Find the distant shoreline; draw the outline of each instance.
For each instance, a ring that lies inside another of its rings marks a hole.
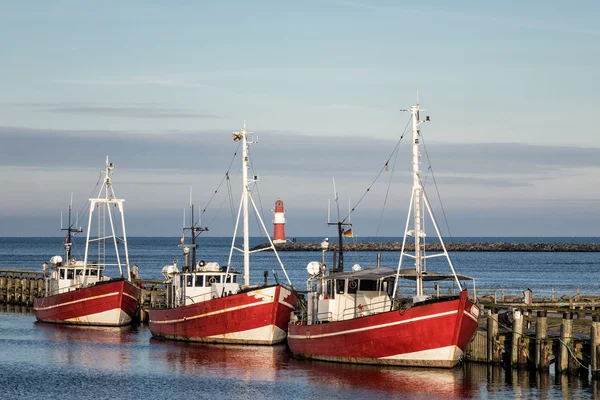
[[[491,243],[485,242],[463,243],[450,242],[445,244],[448,251],[474,252],[600,252],[600,243],[521,243],[499,242]],[[344,250],[351,251],[401,251],[402,242],[364,242],[360,243],[354,242],[344,244]],[[297,242],[293,243],[279,244],[275,245],[278,251],[322,251],[320,243]],[[431,243],[426,245],[427,251],[443,251],[442,246],[438,243]],[[414,251],[414,243],[406,243],[406,250],[410,251]],[[333,251],[337,250],[337,243],[330,243],[328,250]],[[253,248],[253,250],[264,248],[270,246],[267,242]]]

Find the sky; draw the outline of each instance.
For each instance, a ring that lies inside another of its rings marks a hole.
[[[371,188],[352,213],[353,231],[360,236],[401,236],[410,198],[410,140],[400,140],[398,154],[392,153],[410,118],[400,110],[414,105],[418,88],[420,105],[432,119],[420,129],[426,146],[422,149],[426,188],[444,232],[453,236],[600,236],[600,137],[595,119],[600,102],[599,4],[592,1],[561,2],[395,1],[312,0],[302,1],[140,1],[128,0],[93,2],[75,0],[0,2],[0,236],[60,236],[60,222],[73,192],[74,209],[83,211],[108,154],[116,166],[113,181],[118,196],[126,199],[127,232],[134,236],[180,236],[183,210],[189,205],[190,192],[211,235],[230,236],[233,230],[228,185],[220,185],[237,149],[230,132],[240,130],[245,120],[260,142],[250,148],[254,170],[260,177],[255,196],[270,230],[273,204],[279,197],[286,204],[287,236],[333,236],[335,231],[327,227],[327,203],[332,198],[334,177],[343,215]],[[239,204],[239,152],[230,169],[233,203]],[[374,180],[387,160],[394,166]]]

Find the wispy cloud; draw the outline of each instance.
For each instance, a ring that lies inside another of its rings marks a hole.
[[[195,77],[175,76],[168,76],[145,76],[125,77],[118,79],[57,79],[52,81],[52,83],[59,84],[82,85],[118,86],[152,85],[163,86],[192,87],[196,88],[201,87],[205,88],[210,86],[204,81]]]
[[[136,103],[132,105],[112,105],[90,104],[70,102],[46,103],[38,102],[40,103],[16,103],[17,106],[34,108],[34,111],[78,115],[89,115],[111,117],[136,118],[193,119],[219,119],[223,117],[213,114],[200,113],[187,110],[171,108],[163,106],[157,103]]]
[[[335,2],[334,3],[340,6],[352,8],[353,8],[365,9],[376,10],[383,8],[375,5],[357,1],[349,0],[335,0]]]

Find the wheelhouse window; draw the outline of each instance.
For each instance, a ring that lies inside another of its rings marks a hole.
[[[237,281],[237,275],[227,275],[226,278],[225,283],[236,283]]]
[[[65,279],[65,269],[61,268],[59,271],[60,277],[60,279]]]
[[[345,280],[339,279],[337,280],[336,281],[336,293],[338,294],[342,294],[344,293],[345,285]]]
[[[357,292],[358,288],[358,280],[349,280],[348,285],[348,294],[354,294]]]
[[[333,299],[334,297],[335,289],[334,291],[335,281],[333,280],[328,280],[327,282],[325,296],[327,298]]]
[[[203,287],[204,285],[204,276],[202,275],[196,275],[195,280],[195,287]]]
[[[83,274],[83,270],[81,269],[76,269],[75,271],[77,276],[81,276]]]
[[[207,281],[207,286],[212,286],[212,284],[216,283],[220,283],[220,276],[218,275],[207,275],[206,279]]]
[[[67,269],[67,279],[72,280],[74,279],[74,269]]]
[[[377,291],[377,280],[360,280],[359,290],[364,291]]]
[[[189,275],[187,275],[186,278],[186,283],[187,287],[192,287],[193,283],[193,276]]]

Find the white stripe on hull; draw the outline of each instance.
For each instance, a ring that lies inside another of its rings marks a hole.
[[[151,320],[152,323],[157,324],[172,324],[216,315],[247,308],[264,305],[273,302],[275,288],[261,289],[260,292],[272,291],[273,293],[269,294],[261,293],[257,293],[258,291],[247,292],[247,295],[262,300],[259,302],[251,303],[222,309],[202,314],[194,315],[176,319],[168,320]],[[284,303],[293,310],[295,308],[288,304]]]
[[[391,326],[404,324],[418,321],[441,317],[450,315],[458,313],[458,310],[453,310],[451,311],[435,314],[428,315],[404,320],[396,321],[388,323],[360,328],[352,329],[341,331],[322,334],[306,335],[289,335],[290,338],[295,339],[312,339],[335,336],[343,335],[366,331],[389,327]],[[344,321],[339,322],[334,322],[339,324]],[[369,318],[372,316],[367,316],[365,318]]]
[[[204,337],[196,336],[187,336],[163,334],[159,335],[159,336],[167,339],[211,343],[247,344],[271,345],[280,343],[286,338],[286,332],[275,325],[267,325],[262,327],[243,331]]]
[[[114,296],[119,295],[120,292],[111,292],[113,293],[108,293],[100,295],[92,296],[84,298],[71,301],[44,307],[34,307],[34,311],[43,311],[56,308],[79,303],[86,301],[99,299]],[[133,298],[132,296],[128,295],[128,296]],[[136,301],[138,300],[134,298]],[[51,297],[53,296],[48,296]]]
[[[378,358],[367,358],[334,356],[328,356],[305,354],[296,354],[298,356],[309,359],[337,362],[361,364],[389,365],[423,367],[437,367],[452,368],[459,362],[462,357],[463,353],[458,346],[450,346],[391,356]]]
[[[129,324],[132,320],[130,316],[121,309],[116,307],[115,309],[109,310],[102,312],[85,316],[69,319],[68,319],[63,322],[70,324],[91,325],[114,326],[120,326]]]
[[[425,350],[386,357],[382,357],[382,359],[405,360],[418,360],[427,361],[436,360],[459,361],[462,357],[463,353],[461,349],[454,345],[433,349]]]

